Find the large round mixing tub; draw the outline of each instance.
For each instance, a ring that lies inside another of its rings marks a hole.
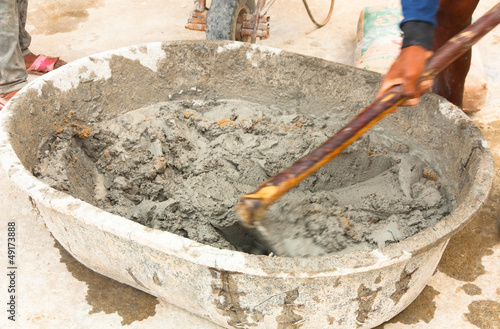
[[[334,63],[260,46],[226,42],[174,42],[165,44],[155,43],[116,50],[81,59],[36,80],[18,94],[0,114],[0,153],[3,166],[12,180],[30,197],[55,238],[80,262],[99,273],[149,293],[228,328],[371,328],[391,318],[411,303],[422,290],[433,273],[451,236],[468,222],[488,196],[493,176],[493,162],[486,143],[476,126],[458,109],[436,95],[426,95],[418,108],[400,109],[375,127],[374,131],[405,143],[413,152],[432,166],[440,176],[452,182],[447,192],[457,197],[453,211],[437,224],[401,242],[368,252],[358,252],[320,257],[302,258],[270,257],[214,248],[170,233],[149,228],[97,208],[72,196],[49,187],[31,174],[42,146],[69,117],[77,117],[81,124],[112,118],[128,109],[140,108],[148,104],[172,100],[213,98],[243,100],[322,114],[329,111],[344,123],[371,102],[378,86],[380,75]]]

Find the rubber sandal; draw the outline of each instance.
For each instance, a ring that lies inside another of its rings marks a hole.
[[[2,98],[0,98],[0,111],[2,110],[8,101],[7,101]]]
[[[19,90],[15,90],[15,91],[4,94],[3,93],[1,98],[0,96],[0,110],[2,110],[10,100]]]
[[[26,71],[30,74],[42,75],[49,72],[54,70],[56,63],[61,59],[58,57],[51,57],[43,55],[38,55],[34,62],[33,63]]]

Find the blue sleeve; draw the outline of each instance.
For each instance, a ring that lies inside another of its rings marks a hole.
[[[435,27],[437,25],[436,14],[438,10],[439,6],[439,0],[401,0],[402,7],[404,19],[402,20],[401,24],[408,21],[422,21],[430,23]]]

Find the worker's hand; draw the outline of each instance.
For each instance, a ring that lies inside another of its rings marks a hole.
[[[420,96],[424,94],[432,88],[432,80],[423,81],[419,86],[417,83],[426,65],[428,58],[434,53],[419,45],[413,45],[402,49],[400,54],[384,77],[377,95],[377,98],[386,92],[395,85],[402,85],[404,95],[409,99],[403,103],[402,106],[412,106],[418,104]]]

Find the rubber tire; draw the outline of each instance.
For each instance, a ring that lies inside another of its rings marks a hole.
[[[207,40],[217,40],[250,41],[249,37],[242,40],[241,36],[236,34],[236,24],[238,15],[243,11],[249,14],[253,13],[255,10],[255,0],[212,0],[210,8],[208,12],[206,35]]]

